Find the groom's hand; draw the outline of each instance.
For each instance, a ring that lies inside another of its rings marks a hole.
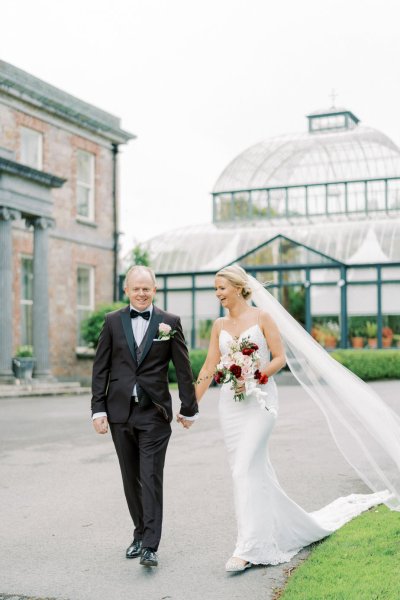
[[[192,426],[194,421],[185,419],[183,416],[178,414],[177,417],[177,422],[182,424],[183,427],[187,429],[188,429]]]
[[[93,420],[93,425],[96,432],[100,434],[106,434],[108,431],[108,422],[107,417],[99,417]]]

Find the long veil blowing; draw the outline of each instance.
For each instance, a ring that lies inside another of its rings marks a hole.
[[[277,324],[284,342],[287,362],[294,376],[323,412],[335,442],[346,459],[370,489],[376,492],[389,491],[385,503],[390,509],[400,511],[400,419],[369,386],[331,357],[254,277],[248,276],[254,303],[270,314]]]

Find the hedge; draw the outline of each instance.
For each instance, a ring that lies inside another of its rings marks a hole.
[[[103,326],[106,314],[126,306],[126,303],[116,302],[118,303],[109,304],[101,306],[82,322],[81,329],[82,336],[88,347],[95,348],[97,347],[98,339]]]
[[[396,350],[377,349],[377,350],[350,349],[348,350],[337,350],[331,353],[331,356],[363,380],[396,379],[400,379],[400,351]]]
[[[192,368],[193,375],[195,380],[197,378],[201,368],[206,358],[207,350],[197,349],[199,350],[192,350],[189,352],[189,356]],[[176,383],[177,379],[174,364],[173,366],[172,361],[169,366],[169,371],[168,375],[170,383]]]

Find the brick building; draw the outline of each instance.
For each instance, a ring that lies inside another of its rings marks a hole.
[[[11,358],[19,345],[32,344],[36,361],[35,377],[39,379],[86,380],[90,373],[91,361],[84,358],[83,343],[80,334],[80,322],[97,305],[110,302],[117,298],[118,200],[117,178],[119,145],[126,143],[135,136],[121,129],[119,119],[56,88],[7,63],[0,61],[0,381],[12,381]]]

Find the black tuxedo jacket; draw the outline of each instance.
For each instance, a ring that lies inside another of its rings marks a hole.
[[[194,389],[192,372],[179,316],[166,312],[154,306],[148,328],[139,349],[133,336],[130,314],[130,305],[124,308],[107,314],[103,328],[100,335],[93,367],[92,388],[92,413],[106,411],[110,423],[125,423],[129,418],[130,400],[135,384],[141,406],[153,402],[169,422],[172,420],[172,405],[168,385],[168,370],[169,360],[173,361],[176,371],[181,402],[180,413],[185,416],[192,416],[198,412]],[[170,325],[175,334],[167,340],[157,341],[160,322]]]

